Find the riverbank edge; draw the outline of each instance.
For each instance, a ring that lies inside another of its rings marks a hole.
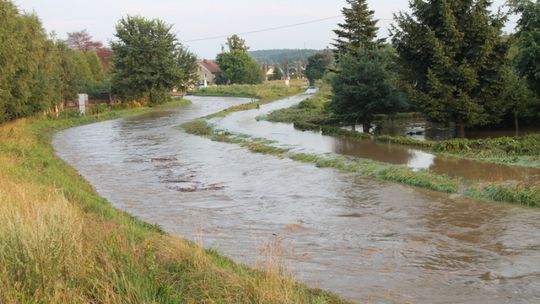
[[[450,194],[458,195],[468,198],[487,201],[517,204],[530,207],[540,207],[540,187],[520,184],[506,183],[484,183],[476,182],[472,183],[463,179],[450,177],[446,175],[435,174],[426,170],[415,171],[406,167],[384,163],[362,158],[344,156],[333,154],[322,155],[290,152],[290,149],[273,146],[273,142],[263,139],[251,137],[245,134],[234,134],[224,130],[217,129],[209,123],[207,118],[202,118],[197,120],[183,124],[179,127],[189,134],[205,137],[215,141],[239,145],[254,153],[266,154],[312,164],[320,168],[332,168],[344,173],[352,173],[366,177],[389,182],[395,182],[405,185]],[[363,136],[359,132],[357,136]]]
[[[181,301],[194,302],[257,302],[280,303],[296,302],[303,303],[346,303],[336,296],[317,289],[310,289],[292,279],[290,275],[281,268],[265,268],[258,270],[236,263],[213,250],[207,250],[189,241],[169,235],[158,226],[149,224],[113,207],[110,203],[98,195],[95,189],[79,174],[56,155],[50,142],[54,133],[66,129],[91,123],[131,116],[180,104],[176,101],[171,104],[153,108],[141,108],[113,111],[80,117],[52,118],[37,117],[22,119],[0,125],[0,157],[10,165],[2,168],[0,176],[28,192],[36,192],[41,197],[52,197],[68,202],[81,217],[81,248],[87,249],[74,266],[84,268],[72,275],[60,264],[58,270],[61,274],[25,269],[49,266],[29,261],[23,269],[11,269],[16,272],[26,274],[19,278],[7,269],[0,269],[0,291],[5,302],[123,302],[128,303],[155,302],[164,303]],[[34,252],[18,252],[15,256],[31,256]],[[39,281],[39,286],[32,288],[34,280]],[[0,248],[0,257],[5,259],[4,252]],[[0,227],[0,237],[5,235]],[[56,252],[47,252],[53,257]],[[29,221],[25,227],[34,224]],[[59,286],[64,286],[59,292]]]
[[[433,142],[435,141],[425,141],[399,136],[390,136],[386,135],[376,136],[344,129],[336,126],[310,121],[310,118],[302,117],[300,119],[299,114],[309,115],[316,120],[320,120],[323,115],[324,104],[330,101],[327,95],[329,91],[321,90],[314,96],[304,101],[306,103],[313,101],[316,103],[306,108],[301,108],[297,106],[285,109],[281,109],[260,117],[258,119],[272,122],[291,123],[299,130],[320,132],[324,135],[347,138],[357,140],[371,140],[382,143],[398,145],[417,148],[441,157],[463,159],[519,167],[540,168],[540,156],[514,154],[505,152],[501,149],[496,152],[492,147],[491,142],[495,142],[500,143],[501,139],[485,139],[481,140],[459,139],[455,139]],[[507,137],[503,140],[512,141],[518,140],[521,138]],[[483,149],[475,148],[474,146],[483,146]],[[507,146],[511,146],[515,143],[511,142]]]
[[[261,105],[270,103],[277,100],[288,97],[300,94],[307,88],[302,80],[293,82],[288,86],[280,81],[273,81],[257,85],[226,85],[210,87],[206,88],[205,90],[194,93],[194,96],[209,97],[225,97],[248,98],[252,99],[251,102],[233,106],[216,113],[210,114],[204,118],[208,119],[227,116],[230,113],[255,109]]]
[[[324,135],[344,138],[362,141],[371,140],[379,143],[396,145],[414,148],[433,154],[439,157],[470,160],[473,161],[517,167],[530,168],[540,168],[540,157],[535,157],[527,155],[503,155],[499,156],[489,155],[484,155],[481,150],[463,148],[469,151],[455,152],[444,152],[439,148],[433,147],[435,142],[429,141],[424,141],[398,136],[389,136],[385,135],[379,136],[374,136],[363,133],[356,132],[332,126],[310,123],[296,121],[292,122],[297,129],[304,131],[311,131],[320,132]],[[459,140],[449,140],[438,142],[437,145],[460,145]],[[275,122],[292,123],[287,121],[271,120],[267,120],[271,122]]]

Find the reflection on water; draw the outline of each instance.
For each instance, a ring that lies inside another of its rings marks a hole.
[[[224,118],[218,118],[213,121],[218,127],[235,132],[273,140],[282,145],[301,151],[320,153],[334,153],[370,159],[392,164],[405,165],[415,170],[427,169],[436,173],[473,180],[490,181],[494,182],[503,181],[521,181],[536,182],[540,181],[540,169],[493,164],[461,159],[439,157],[424,151],[403,146],[351,139],[326,136],[318,132],[296,130],[292,124],[280,123],[273,123],[266,121],[258,121],[254,118],[260,115],[266,114],[277,109],[290,107],[302,101],[306,96],[297,96],[264,106],[259,110],[240,112],[234,113]]]
[[[415,170],[418,170],[426,168],[431,168],[433,165],[435,161],[436,157],[432,154],[417,150],[410,150],[411,154],[412,154],[410,158],[408,159],[407,166]]]
[[[456,137],[456,128],[454,124],[447,126],[437,123],[429,122],[422,118],[411,118],[409,119],[403,119],[395,120],[394,122],[387,120],[376,123],[375,133],[379,135],[384,134],[407,137],[419,140],[434,140],[434,141],[451,139]],[[466,130],[466,138],[473,139],[492,138],[505,137],[522,136],[540,133],[540,127],[536,126],[530,126],[526,127],[522,127],[516,135],[515,129],[510,128],[499,130],[491,128],[487,129]],[[361,128],[356,129],[361,131]]]
[[[540,211],[515,206],[472,201],[371,180],[274,157],[251,153],[240,147],[185,134],[174,127],[178,124],[242,101],[234,99],[192,97],[193,105],[182,109],[149,114],[133,118],[93,124],[60,132],[54,138],[54,145],[59,155],[74,167],[95,186],[99,193],[118,207],[151,223],[158,223],[168,231],[192,239],[201,233],[206,246],[216,248],[238,261],[253,264],[262,245],[279,237],[286,252],[286,260],[293,268],[297,276],[312,286],[324,288],[361,303],[539,303],[540,296]],[[397,156],[407,162],[415,158],[414,151]],[[279,127],[270,132],[286,138],[288,133]],[[332,148],[336,145],[323,143],[323,147]]]

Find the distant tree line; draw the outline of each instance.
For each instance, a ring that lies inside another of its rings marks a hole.
[[[509,36],[503,34],[502,30],[509,14],[493,13],[491,1],[471,0],[410,1],[411,13],[397,13],[391,34],[391,43],[378,39],[377,21],[365,0],[347,0],[348,6],[342,9],[345,20],[335,32],[338,38],[334,42],[336,65],[329,69],[332,73],[333,101],[329,108],[345,122],[352,125],[363,123],[366,133],[370,128],[374,114],[390,114],[411,109],[423,112],[429,120],[449,125],[456,124],[458,136],[464,136],[465,129],[497,123],[511,115],[518,129],[520,118],[538,115],[540,85],[540,2],[527,0],[510,1],[512,12],[520,14],[517,32]]]
[[[287,64],[294,65],[303,65],[307,64],[307,59],[311,56],[320,52],[320,50],[308,49],[276,49],[272,50],[264,50],[250,51],[249,53],[259,64],[264,65],[283,65]]]
[[[120,21],[117,26],[116,40],[110,49],[94,39],[85,30],[77,32],[68,33],[68,38],[64,41],[46,33],[38,17],[32,14],[22,13],[12,1],[0,0],[0,91],[0,122],[11,120],[50,110],[68,101],[76,100],[78,93],[88,93],[91,98],[99,98],[102,92],[113,92],[116,99],[122,101],[140,99],[153,103],[158,103],[167,100],[172,89],[184,90],[197,81],[196,72],[197,66],[196,57],[179,44],[169,25],[157,20],[147,20],[141,17],[128,17]]]

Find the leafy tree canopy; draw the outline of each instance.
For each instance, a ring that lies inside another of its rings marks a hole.
[[[250,57],[247,47],[244,40],[239,38],[236,34],[227,39],[227,44],[229,48],[229,52],[223,52],[217,55],[216,61],[221,70],[216,79],[216,83],[221,84],[257,84],[263,82],[263,73],[261,68],[254,59]]]
[[[382,41],[376,41],[379,28],[377,26],[378,21],[374,19],[374,11],[369,9],[368,5],[366,0],[346,0],[348,7],[344,7],[342,10],[346,23],[338,24],[338,29],[334,30],[337,37],[333,45],[336,49],[336,59],[341,54],[349,53],[355,55],[359,49],[372,49],[377,47]]]
[[[249,48],[246,44],[245,40],[239,37],[239,36],[235,34],[228,38],[226,43],[228,47],[231,52],[234,51],[248,52]]]
[[[329,66],[330,66],[334,63],[334,59],[330,51],[324,51],[313,55],[308,58],[308,62],[305,73],[310,83],[310,85],[314,85],[316,80],[319,80],[323,78]]]
[[[375,114],[393,114],[403,110],[407,107],[407,103],[402,95],[395,85],[396,78],[390,71],[388,67],[391,61],[388,52],[381,50],[360,51],[357,55],[345,54],[340,58],[336,75],[332,78],[333,100],[330,106],[331,110],[340,117],[341,120],[350,123],[353,127],[358,123],[363,123],[364,127],[364,132],[368,133]]]
[[[411,14],[401,13],[396,16],[397,25],[393,30],[393,43],[398,52],[404,67],[404,75],[408,83],[408,89],[412,97],[432,120],[448,124],[454,122],[458,125],[459,135],[464,137],[464,128],[481,125],[499,120],[502,114],[503,106],[499,97],[503,94],[507,84],[505,69],[507,64],[507,44],[502,40],[501,30],[505,21],[505,16],[491,14],[491,1],[448,0],[426,1],[410,1]]]
[[[521,15],[521,16],[518,22],[518,30],[516,34],[519,50],[517,61],[517,67],[520,72],[520,74],[526,78],[530,87],[536,94],[536,96],[540,97],[540,1],[520,0],[513,0],[511,3],[515,11]]]
[[[185,62],[178,62],[185,59],[192,60],[192,57],[181,55],[183,49],[172,30],[172,26],[158,19],[146,19],[142,17],[129,16],[118,21],[115,37],[118,39],[111,44],[114,52],[112,75],[113,88],[120,97],[127,99],[148,98],[150,103],[158,103],[166,101],[169,97],[170,91],[185,84],[184,74]]]

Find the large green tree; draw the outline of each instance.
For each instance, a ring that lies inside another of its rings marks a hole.
[[[374,18],[374,11],[369,9],[368,5],[366,0],[346,0],[348,7],[342,8],[342,13],[345,19],[344,23],[338,25],[339,28],[334,31],[337,36],[337,38],[333,44],[336,49],[336,58],[338,58],[340,54],[349,53],[355,55],[359,49],[373,49],[381,42],[376,40],[378,32],[377,22]]]
[[[11,1],[0,0],[0,118],[0,122],[26,116],[49,109],[61,100],[58,93],[59,79],[56,72],[58,57],[55,50],[55,42],[50,39],[45,32],[37,16],[21,13]]]
[[[89,68],[92,75],[93,80],[98,81],[102,81],[105,77],[105,76],[102,65],[100,59],[95,51],[89,51],[84,54]]]
[[[112,71],[112,82],[114,90],[121,98],[130,99],[147,98],[150,103],[161,103],[170,98],[169,92],[181,84],[183,73],[178,61],[178,53],[181,46],[172,30],[172,26],[158,19],[151,20],[137,16],[129,16],[120,20],[116,27],[116,40],[111,44],[114,52]]]
[[[92,36],[85,30],[67,33],[67,38],[65,42],[68,46],[74,50],[81,51],[85,53],[91,52],[95,52],[99,58],[104,71],[108,72],[109,70],[110,61],[112,56],[112,51],[108,48],[104,46],[102,42],[94,40]]]
[[[75,58],[77,52],[69,48],[64,42],[58,41],[56,44],[56,50],[58,57],[57,73],[59,80],[59,84],[58,91],[60,95],[60,100],[65,101],[74,100],[80,88],[79,70]]]
[[[403,110],[407,107],[407,103],[394,83],[396,78],[388,67],[391,62],[390,53],[384,50],[365,50],[354,55],[348,54],[341,56],[337,68],[336,75],[332,78],[333,100],[330,105],[330,109],[339,116],[341,121],[349,123],[354,129],[357,123],[363,123],[363,132],[368,133],[372,125],[373,117],[376,114],[392,114]]]
[[[227,40],[226,44],[228,47],[230,51],[236,51],[247,52],[249,51],[249,47],[247,46],[246,41],[235,34],[234,33],[231,37],[227,38]]]
[[[393,30],[393,43],[399,54],[405,71],[404,75],[412,98],[431,120],[448,124],[456,122],[459,137],[464,136],[465,128],[496,122],[501,118],[504,107],[500,97],[505,91],[507,84],[505,69],[507,64],[507,45],[500,36],[506,18],[499,14],[494,14],[490,11],[491,1],[485,0],[435,0],[431,1],[415,0],[410,2],[411,13],[401,13],[396,16],[397,25]]]
[[[511,1],[516,12],[520,14],[521,16],[518,22],[516,37],[519,50],[517,61],[517,66],[520,74],[526,78],[531,89],[540,97],[540,1],[520,0]]]
[[[177,55],[176,53],[178,67],[181,72],[180,80],[179,84],[176,88],[185,92],[190,88],[188,87],[196,86],[199,82],[197,71],[198,71],[197,57],[191,52],[187,48],[180,47],[177,51]]]
[[[0,52],[0,122],[27,116],[46,111],[65,101],[74,99],[79,89],[80,81],[80,72],[77,53],[69,48],[65,43],[47,35],[37,16],[20,12],[16,6],[10,1],[0,0]]]
[[[315,81],[323,78],[327,70],[333,63],[333,57],[330,51],[325,51],[313,55],[308,58],[308,62],[305,73],[309,81],[311,86],[315,85]]]
[[[221,70],[216,79],[217,84],[257,84],[263,82],[263,73],[261,68],[255,60],[249,55],[247,47],[244,40],[235,35],[234,35],[227,39],[228,51],[224,51],[217,55],[216,61]]]
[[[504,102],[506,111],[513,117],[516,136],[518,136],[520,127],[519,122],[520,118],[529,117],[533,116],[535,114],[531,110],[533,107],[538,105],[538,101],[534,97],[534,93],[529,88],[526,79],[518,74],[518,72],[512,67],[507,68],[508,77],[507,75],[508,83],[507,88],[501,98]]]

